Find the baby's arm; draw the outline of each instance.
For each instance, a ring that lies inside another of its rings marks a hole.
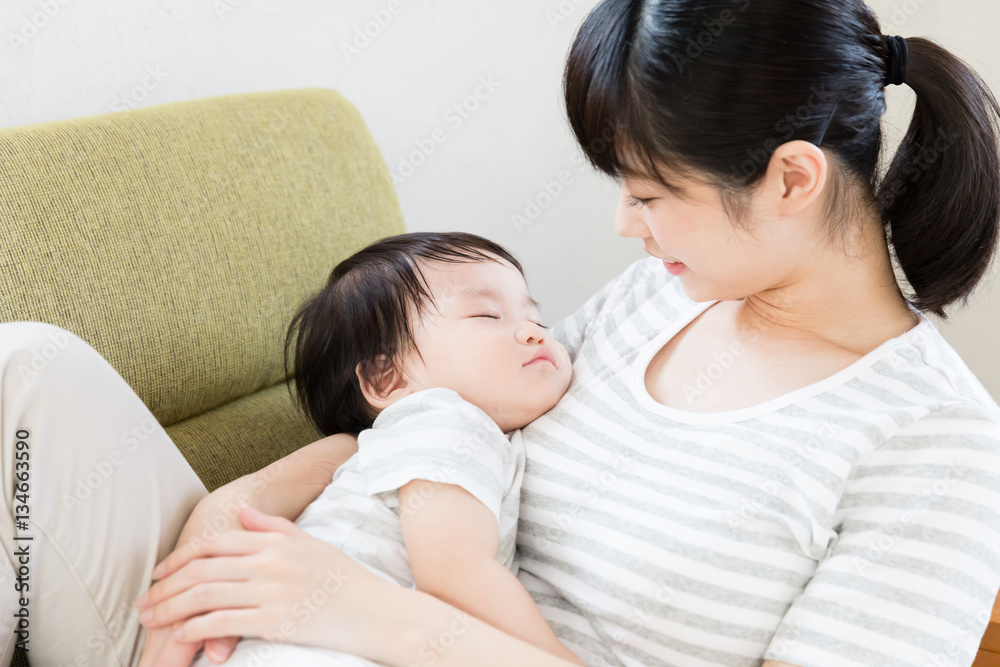
[[[460,486],[419,479],[408,482],[399,488],[400,521],[415,583],[418,589],[434,596],[505,632],[562,658],[580,665],[585,664],[560,642],[516,576],[496,560],[498,549],[498,526],[496,518],[489,508]]]

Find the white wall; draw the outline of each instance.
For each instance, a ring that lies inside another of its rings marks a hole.
[[[394,175],[404,215],[410,230],[464,230],[486,235],[510,248],[524,263],[532,289],[550,323],[565,315],[630,262],[644,255],[637,242],[616,237],[613,226],[617,189],[580,164],[561,106],[560,73],[574,29],[597,0],[392,0],[272,0],[2,0],[0,20],[0,127],[102,113],[119,109],[240,92],[316,86],[340,89],[361,110]],[[873,0],[887,34],[934,36],[978,68],[1000,94],[1000,54],[993,33],[1000,22],[1000,4],[992,0]],[[1000,356],[994,352],[1000,326],[1000,291],[995,274],[965,312],[954,315],[943,331],[996,398],[1000,399]],[[890,91],[889,133],[906,129],[910,90],[894,86]],[[529,199],[544,205],[528,226],[515,224],[515,216],[531,217]],[[410,171],[404,167],[413,155],[422,164]]]

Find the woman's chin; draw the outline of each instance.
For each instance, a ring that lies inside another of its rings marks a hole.
[[[745,286],[728,286],[716,284],[707,284],[688,272],[679,277],[682,288],[688,298],[697,303],[701,303],[713,301],[724,301],[744,299],[747,295]]]

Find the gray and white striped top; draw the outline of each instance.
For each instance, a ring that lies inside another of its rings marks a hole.
[[[574,357],[574,380],[568,393],[554,409],[522,430],[527,455],[518,528],[519,576],[560,638],[590,665],[752,666],[771,659],[805,667],[971,665],[1000,584],[1000,409],[928,319],[827,379],[752,408],[720,413],[688,412],[658,404],[647,393],[642,377],[651,358],[672,336],[712,303],[693,303],[657,259],[639,260],[552,331]]]

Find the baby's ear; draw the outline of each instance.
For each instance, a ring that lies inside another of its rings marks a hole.
[[[375,369],[367,379],[363,373],[360,362],[356,368],[356,374],[359,380],[361,390],[367,402],[379,411],[384,409],[412,391],[405,376],[391,364],[385,355],[379,355],[375,362]]]

